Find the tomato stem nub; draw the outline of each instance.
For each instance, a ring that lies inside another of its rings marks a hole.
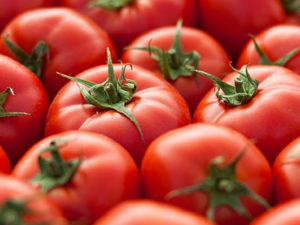
[[[281,0],[281,2],[286,12],[293,14],[297,14],[300,13],[300,1],[298,0]]]
[[[144,137],[141,129],[138,122],[128,109],[125,106],[125,104],[131,101],[134,94],[136,90],[136,83],[134,80],[126,79],[125,76],[125,71],[127,66],[133,67],[129,64],[122,65],[121,73],[117,81],[116,76],[115,76],[110,52],[107,47],[108,76],[107,80],[99,84],[89,81],[59,73],[58,74],[66,78],[74,81],[79,84],[85,85],[89,89],[86,89],[81,86],[79,86],[82,95],[87,102],[101,109],[111,109],[116,111],[125,116],[132,121],[135,125],[140,135],[143,144],[145,144]]]
[[[236,166],[244,154],[246,150],[242,150],[227,166],[223,167],[218,165],[225,159],[222,157],[217,157],[215,161],[214,159],[209,166],[208,171],[208,175],[206,179],[202,182],[194,185],[174,190],[170,192],[165,196],[167,200],[183,195],[187,195],[197,191],[202,191],[206,192],[209,197],[209,205],[206,212],[206,216],[211,220],[214,220],[214,212],[216,208],[223,205],[227,205],[249,220],[253,218],[246,209],[241,203],[239,199],[242,196],[248,196],[267,209],[270,208],[269,203],[265,201],[265,200],[236,179]]]
[[[4,41],[7,46],[14,54],[20,62],[30,70],[39,78],[40,78],[44,62],[44,58],[45,54],[49,59],[49,48],[48,44],[43,41],[39,41],[34,48],[31,53],[32,54],[27,54],[25,51],[15,44],[9,40],[7,38],[7,34],[4,38]]]
[[[42,192],[48,192],[54,188],[58,186],[62,186],[68,183],[78,170],[81,160],[80,158],[69,161],[64,161],[61,156],[59,152],[59,148],[62,148],[56,143],[60,140],[53,140],[48,147],[42,150],[40,154],[38,159],[38,163],[40,168],[40,173],[38,174],[29,181],[32,183],[38,183],[41,187]],[[44,158],[44,154],[50,152],[50,157]]]
[[[180,37],[182,24],[182,20],[179,20],[177,23],[175,35],[171,48],[167,51],[163,49],[153,46],[149,45],[145,47],[138,47],[130,46],[126,48],[128,49],[148,51],[149,55],[155,60],[158,61],[161,70],[163,74],[165,79],[170,80],[175,80],[182,76],[190,76],[195,75],[197,80],[197,73],[194,72],[195,69],[198,69],[198,65],[200,57],[199,53],[195,51],[185,53],[182,49]]]
[[[258,87],[258,81],[250,76],[247,69],[247,65],[246,65],[242,67],[240,71],[237,70],[233,68],[232,69],[240,75],[239,77],[235,78],[234,82],[234,86],[229,84],[214,76],[210,74],[203,71],[198,70],[194,70],[197,72],[205,76],[215,83],[217,87],[215,91],[216,96],[220,99],[226,104],[230,106],[239,106],[245,104],[252,99],[255,95],[257,91]],[[220,93],[220,90],[222,90],[223,94]]]
[[[136,0],[94,0],[89,2],[89,7],[100,7],[107,10],[118,10],[133,3]]]
[[[25,201],[18,200],[14,200],[8,199],[10,200],[5,201],[1,207],[0,210],[0,224],[17,225],[25,225],[25,224],[23,220],[23,216],[27,213],[28,210],[27,210]]]

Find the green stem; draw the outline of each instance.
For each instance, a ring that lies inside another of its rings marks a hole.
[[[298,0],[281,0],[282,4],[284,8],[287,13],[296,14],[300,13],[300,1]]]
[[[134,0],[94,0],[89,2],[89,7],[100,7],[104,9],[109,10],[115,11],[134,3],[136,1]]]

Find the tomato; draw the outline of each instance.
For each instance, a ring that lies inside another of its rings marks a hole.
[[[92,19],[101,27],[108,32],[118,50],[119,54],[121,53],[123,48],[127,45],[137,36],[145,32],[154,28],[169,25],[174,25],[179,18],[183,18],[185,25],[195,26],[195,14],[194,9],[195,5],[194,0],[131,0],[123,1],[119,0],[107,1],[88,0],[61,0],[61,5],[75,9]]]
[[[229,128],[210,124],[204,124],[198,123],[173,130],[155,139],[148,148],[143,159],[141,167],[142,181],[145,197],[156,200],[170,203],[201,214],[207,215],[208,218],[215,220],[217,224],[247,224],[247,220],[242,215],[250,219],[251,215],[256,216],[265,210],[257,202],[267,207],[267,203],[260,196],[269,201],[272,184],[272,175],[270,165],[258,148],[254,145],[250,145],[249,141],[246,137],[235,131]]]
[[[116,57],[114,48],[108,35],[92,21],[73,10],[61,7],[59,8],[47,8],[32,10],[22,14],[11,21],[2,32],[0,42],[0,53],[4,54],[16,59],[24,58],[27,53],[24,64],[31,62],[27,66],[31,69],[38,75],[40,74],[41,79],[51,99],[55,96],[56,92],[66,83],[66,80],[56,74],[56,72],[66,73],[72,76],[88,68],[101,64],[105,64],[106,60],[106,46],[111,49],[113,60]],[[17,57],[8,47],[6,39],[19,47],[23,53]],[[41,55],[43,52],[45,56]]]
[[[0,177],[0,224],[17,224],[21,225],[26,224],[38,224],[61,225],[68,225],[62,214],[59,208],[44,195],[33,188],[28,184],[20,180],[8,175],[1,174]]]
[[[119,202],[128,199],[140,197],[140,187],[139,172],[133,160],[126,150],[114,141],[102,135],[91,132],[81,131],[67,131],[45,138],[33,145],[18,163],[12,171],[12,175],[25,181],[29,181],[37,188],[47,193],[50,199],[56,203],[62,210],[65,217],[71,222],[77,222],[77,224],[90,224],[99,217],[107,210]]]
[[[250,139],[254,139],[256,144],[272,164],[276,156],[286,144],[300,135],[300,109],[299,105],[300,97],[300,76],[290,70],[283,67],[275,66],[270,66],[258,65],[256,66],[249,66],[248,70],[243,67],[239,73],[235,72],[228,74],[218,86],[215,94],[213,89],[209,91],[196,108],[193,118],[193,122],[205,122],[230,127],[240,132]],[[227,93],[222,95],[223,87],[228,87]],[[222,91],[218,89],[222,84]],[[216,96],[221,94],[220,99]],[[230,84],[223,84],[227,82]],[[236,86],[233,86],[234,82]]]
[[[297,178],[300,167],[299,155],[300,153],[300,136],[298,138],[289,143],[279,154],[276,159],[273,165],[273,175],[275,180],[275,184],[274,199],[275,204],[281,203],[287,201],[291,199],[300,197],[299,189],[300,187],[299,181]]]
[[[272,209],[262,215],[255,220],[251,225],[271,225],[269,224],[276,225],[283,225],[281,224],[288,225],[296,225],[300,223],[299,208],[300,210],[300,200],[296,199],[298,200],[289,201],[272,208]]]
[[[200,27],[219,40],[228,52],[232,59],[235,61],[249,38],[248,33],[256,34],[264,29],[273,25],[281,23],[285,21],[285,13],[279,0],[201,0],[197,0],[198,6],[197,12],[198,20],[200,23]]]
[[[254,40],[254,41],[249,41],[243,50],[238,60],[237,67],[241,67],[243,65],[248,64],[252,65],[261,64],[269,65],[273,64],[286,67],[290,69],[299,74],[300,74],[300,52],[299,54],[300,46],[300,27],[295,25],[277,25],[269,28],[263,31],[254,37]],[[255,41],[262,52],[263,50],[262,56],[257,52],[254,42]],[[291,58],[286,56],[290,53],[294,51],[295,53],[291,55]],[[281,60],[286,58],[286,60]]]
[[[142,225],[182,225],[213,225],[213,223],[200,216],[186,210],[171,205],[158,202],[150,200],[129,200],[119,204],[112,209],[103,216],[96,221],[93,225],[119,225],[120,223],[123,225],[131,225],[135,224]]]
[[[0,55],[0,75],[1,79],[0,88],[0,113],[1,117],[0,130],[0,144],[6,152],[11,161],[12,164],[15,164],[25,151],[34,143],[43,137],[43,133],[46,114],[49,106],[49,102],[47,94],[41,82],[32,72],[16,61],[6,56]]]
[[[152,71],[168,80],[179,92],[186,99],[192,113],[200,100],[208,90],[212,87],[213,83],[208,78],[196,76],[194,72],[188,69],[199,69],[216,74],[216,76],[221,77],[226,73],[230,71],[229,64],[229,58],[223,47],[212,37],[208,34],[198,29],[187,27],[181,28],[181,23],[179,20],[177,27],[173,26],[154,29],[137,37],[130,45],[128,49],[124,53],[121,58],[123,62],[129,62],[143,67]],[[167,66],[163,61],[168,60]],[[144,51],[139,50],[138,48],[143,48]]]
[[[108,52],[108,66],[103,65],[89,69],[77,75],[76,79],[87,80],[80,84],[74,82],[70,82],[61,89],[51,104],[48,113],[46,121],[45,135],[49,135],[68,130],[87,130],[106,135],[119,143],[129,151],[139,165],[146,148],[150,142],[160,135],[172,129],[183,126],[190,123],[191,119],[189,110],[185,101],[173,87],[167,82],[150,71],[136,65],[132,65],[132,69],[126,69],[126,66],[119,64],[112,65]],[[86,92],[87,96],[83,97],[82,92]],[[82,84],[89,82],[89,85]]]
[[[21,13],[35,8],[55,5],[57,0],[29,0],[31,1],[23,0],[13,0],[15,1],[0,0],[0,6],[1,4],[0,13],[0,30],[2,30],[5,25],[16,16]]]
[[[3,173],[10,173],[11,169],[11,164],[9,159],[3,148],[2,149],[1,144],[0,146],[0,172]]]

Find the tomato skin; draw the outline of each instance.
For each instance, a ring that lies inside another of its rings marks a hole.
[[[151,29],[168,25],[175,25],[178,19],[181,17],[186,25],[195,26],[195,14],[194,10],[195,6],[194,0],[136,0],[130,5],[128,5],[118,10],[108,10],[97,7],[86,7],[92,1],[88,0],[62,0],[60,5],[67,7],[74,8],[92,19],[101,27],[108,32],[118,50],[119,54],[122,52],[123,48],[127,45],[137,36]]]
[[[300,186],[298,178],[298,172],[300,168],[299,160],[297,157],[300,153],[300,137],[299,137],[289,143],[279,154],[274,162],[272,170],[274,178],[274,189],[275,189],[273,198],[275,204],[279,204],[292,199],[300,197],[299,190]]]
[[[46,121],[45,136],[68,130],[87,130],[103,134],[115,140],[128,150],[139,165],[148,144],[158,136],[172,129],[183,126],[190,123],[191,119],[189,110],[185,101],[173,87],[169,83],[147,70],[134,64],[132,70],[127,69],[125,73],[126,79],[130,79],[136,81],[137,85],[137,90],[133,96],[132,100],[126,104],[126,107],[136,119],[140,126],[145,140],[145,144],[142,143],[141,137],[135,125],[128,118],[113,110],[103,110],[99,109],[95,106],[86,103],[79,90],[78,85],[74,82],[70,82],[62,88],[53,101],[49,109]],[[85,71],[77,75],[76,77],[98,83],[104,82],[107,78],[107,66],[102,65]],[[114,64],[114,72],[117,78],[121,72],[121,64]]]
[[[293,25],[277,25],[269,28],[256,35],[255,38],[257,42],[261,48],[271,61],[274,62],[300,46],[300,30],[299,26]],[[237,63],[237,67],[239,68],[246,64],[255,65],[259,64],[259,55],[255,48],[252,40],[250,40],[245,47],[242,52],[239,58]],[[300,74],[300,53],[298,53],[288,61],[285,65],[285,67],[299,74]]]
[[[52,189],[47,195],[53,201],[61,208],[65,217],[70,221],[83,221],[78,224],[90,224],[103,214],[107,210],[119,202],[128,199],[140,197],[140,182],[139,173],[136,165],[126,150],[116,142],[102,135],[91,132],[83,131],[67,131],[43,139],[31,147],[18,163],[12,171],[12,175],[23,180],[27,181],[39,172],[38,165],[38,156],[41,150],[48,146],[50,142],[56,138],[68,141],[59,151],[64,160],[70,160],[81,157],[82,161],[77,171],[70,181],[66,185]]]
[[[300,203],[299,199],[295,199],[295,200],[288,201],[284,203],[278,205],[274,207],[268,211],[263,214],[251,223],[251,225],[270,225],[268,224],[277,225],[283,225],[281,224],[288,225],[298,225],[300,222],[299,210],[300,208]]]
[[[49,225],[67,225],[66,221],[62,214],[61,210],[48,198],[44,195],[33,188],[28,184],[12,176],[0,174],[0,208],[8,200],[18,200],[27,201],[26,206],[33,212],[34,216],[28,213],[23,217],[25,222],[43,222],[47,221]]]
[[[1,79],[0,88],[1,92],[10,87],[14,90],[14,95],[10,94],[7,98],[3,106],[4,110],[7,112],[25,112],[30,115],[20,115],[0,118],[1,121],[0,126],[0,144],[6,152],[13,166],[22,155],[30,146],[43,137],[43,133],[46,114],[49,106],[49,102],[47,94],[41,82],[32,72],[16,61],[4,55],[0,55],[0,75]]]
[[[213,223],[203,217],[186,210],[171,205],[158,202],[150,200],[129,200],[123,202],[116,206],[99,219],[92,225],[117,225],[121,223],[123,225],[131,225],[135,224],[142,225],[166,225],[164,224],[173,225],[213,225]]]
[[[10,173],[11,169],[11,164],[9,159],[4,149],[0,146],[0,172],[3,173],[8,173],[6,174]]]
[[[212,37],[208,34],[198,29],[187,27],[182,27],[180,34],[182,48],[185,53],[194,51],[198,52],[200,56],[199,65],[199,69],[214,74],[219,77],[221,77],[226,73],[230,71],[229,64],[229,58],[223,47]],[[213,85],[211,81],[204,77],[198,76],[199,79],[197,83],[194,74],[190,77],[180,76],[176,81],[168,80],[179,92],[187,102],[190,108],[191,112],[193,112],[200,100],[204,95]],[[149,45],[158,47],[165,50],[170,49],[175,36],[176,26],[166,27],[154,29],[137,37],[134,41],[130,43],[130,46],[139,47],[144,47]],[[150,70],[163,77],[163,73],[160,68],[158,62],[151,57],[147,51],[143,51],[131,49],[126,49],[121,57],[122,61],[132,63],[143,67]]]
[[[281,23],[285,21],[285,13],[279,0],[201,0],[197,0],[198,6],[197,12],[198,20],[200,24],[200,28],[202,28],[220,41],[231,57],[233,61],[235,61],[249,38],[248,33],[255,34],[270,26]]]
[[[45,60],[45,64],[41,75],[41,79],[51,100],[57,92],[67,81],[63,78],[57,75],[57,71],[72,76],[90,67],[106,63],[106,48],[109,47],[113,60],[117,59],[114,47],[106,32],[100,28],[92,21],[73,10],[61,7],[55,7],[53,8],[47,8],[32,10],[22,14],[12,20],[2,32],[0,43],[0,53],[4,54],[16,59],[13,53],[9,50],[4,41],[3,37],[8,34],[8,39],[16,44],[29,54],[37,43],[42,40],[48,44],[50,49],[49,60]]]
[[[300,77],[292,71],[283,67],[275,66],[265,66],[260,65],[256,66],[248,66],[249,75],[259,81],[257,94],[246,104],[236,107],[229,107],[217,98],[213,90],[210,90],[197,107],[193,116],[193,122],[205,122],[230,127],[240,132],[250,139],[254,139],[256,144],[263,152],[271,164],[272,164],[276,156],[287,143],[299,136],[300,132],[300,116],[299,111],[300,91]],[[239,76],[234,72],[227,75],[223,80],[232,84],[234,78]]]
[[[151,143],[146,152],[141,165],[141,171],[145,197],[160,201],[166,202],[165,195],[173,190],[202,182],[207,177],[208,167],[212,160],[219,156],[225,157],[225,166],[230,161],[249,144],[249,140],[239,133],[229,128],[214,125],[198,123],[176,129],[161,136]],[[272,177],[270,165],[256,146],[252,145],[246,151],[244,155],[237,165],[236,172],[237,179],[258,194],[269,200],[272,183]],[[178,196],[168,201],[170,203],[201,214],[205,215],[209,200],[207,196],[204,192],[198,191],[187,195]],[[226,206],[221,206],[215,210],[216,224],[244,224],[248,221]],[[250,199],[246,197],[242,197],[241,202],[253,215],[257,215],[264,210]]]

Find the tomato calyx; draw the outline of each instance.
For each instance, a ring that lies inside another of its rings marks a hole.
[[[27,54],[25,51],[15,44],[7,39],[7,35],[5,38],[4,36],[4,41],[7,46],[14,54],[22,64],[30,70],[39,78],[41,77],[41,74],[44,62],[44,58],[45,54],[49,59],[49,48],[48,44],[43,41],[39,41],[35,46],[31,53],[32,54]]]
[[[295,14],[300,13],[300,2],[297,0],[281,0],[281,2],[284,8],[287,13]]]
[[[234,86],[229,84],[214,76],[210,74],[203,71],[198,70],[194,70],[197,72],[205,76],[215,83],[217,87],[215,91],[216,96],[220,99],[226,104],[233,107],[238,106],[245,104],[252,99],[255,95],[257,91],[258,87],[258,81],[250,76],[247,69],[247,65],[244,65],[241,69],[240,71],[233,68],[232,67],[233,71],[237,72],[240,76],[235,78],[234,81]],[[220,94],[220,90],[222,90],[224,94]]]
[[[256,50],[260,57],[259,63],[262,65],[270,65],[285,66],[286,63],[300,51],[300,47],[296,48],[292,50],[284,56],[274,62],[271,61],[268,57],[263,51],[257,42],[254,36],[252,35],[250,35],[251,38],[254,44]]]
[[[14,95],[13,89],[9,87],[7,88],[2,92],[0,92],[0,118],[3,117],[15,116],[22,115],[31,115],[25,112],[5,112],[5,111],[3,107],[4,103],[5,103],[8,96],[10,94]]]
[[[118,10],[135,2],[135,0],[94,0],[96,1],[92,1],[89,3],[89,7],[100,7],[107,10]]]
[[[24,201],[16,200],[8,200],[1,206],[0,211],[0,224],[11,225],[25,225],[24,220],[23,222],[23,217],[27,212],[28,208],[27,210],[26,205]]]
[[[187,53],[183,52],[180,39],[180,36],[182,24],[182,20],[177,21],[175,36],[171,48],[167,51],[158,47],[152,46],[150,44],[146,47],[128,47],[128,49],[140,50],[147,51],[152,58],[158,62],[165,79],[170,80],[175,80],[182,76],[190,76],[195,75],[197,80],[197,75],[193,70],[198,69],[198,65],[200,57],[199,53],[195,51],[189,52]]]
[[[46,193],[58,186],[62,186],[68,183],[76,173],[79,167],[81,162],[80,158],[68,161],[63,160],[58,150],[63,146],[56,143],[60,140],[53,140],[48,147],[42,150],[38,158],[38,162],[40,170],[40,172],[29,181],[32,183],[38,183],[40,186],[42,191]],[[47,159],[42,156],[46,153],[50,153],[50,155]]]
[[[87,102],[101,109],[111,109],[116,111],[125,116],[133,122],[138,130],[142,141],[145,145],[144,137],[141,129],[138,122],[128,109],[125,106],[125,104],[131,101],[134,94],[137,86],[135,80],[125,79],[125,72],[126,66],[131,66],[131,64],[125,64],[122,68],[120,76],[117,80],[115,75],[109,49],[107,49],[108,72],[108,76],[107,80],[99,84],[89,81],[59,73],[58,74],[66,78],[88,87],[87,91],[84,87],[79,86],[81,93],[86,101]]]
[[[270,207],[269,203],[246,186],[240,182],[236,178],[236,166],[244,154],[246,150],[242,150],[227,166],[222,167],[218,164],[224,163],[224,158],[221,156],[217,157],[213,160],[209,166],[208,171],[208,176],[203,182],[190,186],[179,189],[174,190],[168,193],[166,197],[168,199],[183,195],[187,195],[194,192],[201,191],[206,192],[209,198],[209,205],[206,211],[207,218],[213,221],[215,220],[214,213],[216,208],[222,206],[228,206],[233,209],[248,220],[252,220],[253,218],[244,206],[241,204],[240,199],[241,196],[247,196],[251,198],[259,204],[267,209],[271,208]]]

